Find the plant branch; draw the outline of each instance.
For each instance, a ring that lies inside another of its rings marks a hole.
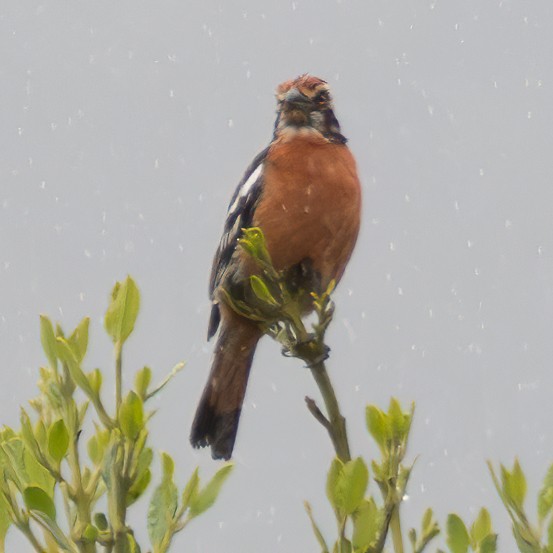
[[[351,460],[351,456],[346,428],[346,421],[340,411],[338,402],[333,387],[326,369],[324,361],[320,361],[310,366],[311,372],[320,391],[324,401],[328,417],[325,423],[318,417],[310,407],[308,402],[308,407],[311,412],[327,430],[333,444],[336,454],[344,463]],[[317,411],[324,417],[318,408]]]
[[[26,523],[18,525],[21,532],[25,535],[28,540],[32,545],[35,551],[39,553],[47,553],[46,549],[42,545],[34,534],[30,526],[29,521],[26,521]]]
[[[404,553],[403,539],[402,535],[400,518],[399,513],[399,509],[400,503],[396,503],[393,507],[391,512],[390,527],[391,531],[394,550],[395,553]]]
[[[320,410],[315,401],[306,395],[305,399],[306,405],[308,409],[317,421],[322,425],[330,432],[330,423],[328,420]]]
[[[382,553],[388,536],[388,532],[390,525],[391,520],[394,509],[394,505],[390,502],[386,502],[385,507],[385,516],[383,521],[382,526],[378,534],[378,538],[376,543],[371,548],[370,546],[366,553]]]

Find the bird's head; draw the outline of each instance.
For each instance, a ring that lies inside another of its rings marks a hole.
[[[275,123],[275,135],[278,135],[287,128],[311,127],[333,141],[344,143],[346,139],[340,134],[340,126],[333,112],[332,100],[328,84],[323,80],[305,73],[293,80],[286,81],[278,86],[276,91],[277,105],[277,119]]]

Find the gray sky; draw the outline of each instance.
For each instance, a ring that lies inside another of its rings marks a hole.
[[[436,0],[386,1],[203,2],[123,0],[38,2],[4,2],[0,10],[0,360],[5,384],[0,390],[0,421],[17,426],[20,405],[34,395],[38,366],[44,362],[39,340],[38,313],[47,313],[70,329],[85,315],[92,316],[89,367],[111,368],[111,348],[101,324],[112,282],[132,273],[141,288],[143,304],[138,327],[124,355],[128,372],[150,363],[158,379],[182,358],[188,367],[161,396],[153,426],[154,446],[175,456],[181,486],[197,463],[205,476],[216,468],[207,451],[194,452],[188,444],[189,425],[208,370],[212,345],[204,342],[209,311],[206,284],[229,198],[250,161],[270,140],[274,115],[273,89],[280,82],[307,71],[328,81],[334,93],[337,115],[359,164],[364,196],[363,225],[357,249],[338,291],[336,318],[328,337],[332,352],[329,368],[348,420],[354,453],[369,456],[377,453],[364,428],[364,407],[368,402],[386,406],[391,395],[418,403],[409,456],[420,455],[412,479],[404,526],[418,525],[425,507],[433,506],[442,524],[451,510],[471,520],[481,505],[489,506],[505,552],[514,548],[504,511],[496,498],[484,462],[488,458],[511,464],[516,453],[527,470],[532,497],[553,455],[550,400],[553,381],[553,194],[551,190],[553,4],[549,0],[444,2]],[[323,487],[332,452],[327,437],[304,407],[303,396],[317,393],[309,374],[297,361],[281,358],[278,347],[265,339],[256,356],[235,452],[236,469],[215,509],[180,536],[175,549],[191,551],[317,551],[301,501],[308,499],[328,537],[335,527]],[[145,513],[138,508],[131,519],[140,527]],[[13,532],[7,550],[22,550]]]

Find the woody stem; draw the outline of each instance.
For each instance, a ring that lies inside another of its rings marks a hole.
[[[344,463],[350,461],[351,457],[348,439],[346,429],[346,421],[340,411],[338,402],[324,362],[320,360],[309,367],[320,391],[326,408],[328,425],[323,423],[317,415],[316,417],[327,430],[333,444],[336,454]],[[313,414],[313,411],[308,400],[308,407]]]

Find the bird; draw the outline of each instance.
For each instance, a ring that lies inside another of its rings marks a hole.
[[[300,280],[303,289],[318,292],[326,290],[332,280],[339,282],[352,253],[359,233],[361,214],[361,186],[354,159],[334,112],[333,100],[327,82],[308,73],[282,83],[276,88],[277,112],[271,143],[252,160],[230,201],[222,236],[213,261],[209,289],[212,306],[208,329],[208,341],[218,332],[211,369],[193,421],[190,437],[191,444],[197,448],[210,446],[212,458],[228,460],[232,456],[249,376],[257,344],[264,333],[257,323],[238,314],[228,305],[223,290],[230,291],[233,297],[247,298],[245,290],[255,269],[238,243],[245,229],[253,226],[262,229],[274,267],[296,283]]]

